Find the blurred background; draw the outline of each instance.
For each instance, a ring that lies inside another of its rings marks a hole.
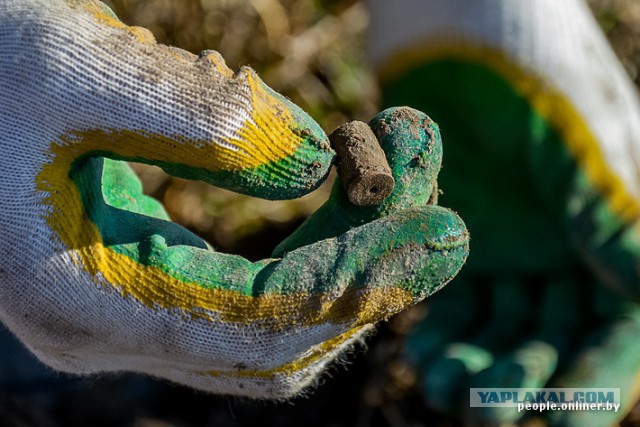
[[[438,414],[424,407],[412,371],[398,358],[402,340],[412,324],[424,316],[429,307],[422,305],[397,316],[379,327],[378,333],[368,341],[368,349],[355,349],[346,361],[333,367],[323,378],[319,387],[307,395],[286,403],[258,402],[228,397],[213,396],[164,382],[134,375],[103,376],[80,379],[53,373],[35,361],[7,331],[0,329],[0,426],[125,426],[148,427],[183,426],[456,426],[456,422],[445,414]],[[380,110],[374,70],[367,63],[364,50],[368,20],[365,5],[357,0],[112,0],[106,2],[125,23],[149,28],[159,42],[177,46],[195,53],[205,49],[218,49],[233,70],[244,64],[252,66],[268,85],[290,98],[315,118],[327,133],[346,121],[357,119],[367,121]],[[269,256],[273,247],[293,230],[326,199],[331,180],[315,193],[298,200],[283,202],[270,202],[239,195],[200,183],[169,177],[156,167],[133,165],[143,182],[145,191],[162,201],[174,220],[205,238],[220,251],[239,254],[253,260]],[[589,4],[632,79],[640,85],[640,0],[590,0]],[[624,426],[640,425],[640,410],[639,406],[623,421]]]

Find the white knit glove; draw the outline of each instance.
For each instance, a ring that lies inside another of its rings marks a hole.
[[[322,130],[305,113],[265,86],[248,67],[233,74],[215,51],[198,56],[156,43],[147,30],[123,25],[102,3],[89,0],[3,0],[0,4],[0,300],[0,318],[43,362],[57,369],[77,373],[128,370],[151,374],[209,391],[259,397],[287,397],[311,383],[324,366],[372,325],[433,293],[456,273],[466,257],[468,237],[458,216],[421,199],[394,212],[387,206],[342,235],[286,252],[282,257],[252,263],[240,257],[216,253],[202,240],[170,221],[159,203],[142,195],[139,184],[123,160],[156,164],[175,176],[198,179],[245,194],[274,199],[298,197],[317,187],[326,176],[334,155]],[[440,146],[437,134],[423,132],[423,151]],[[387,136],[403,122],[386,124]]]
[[[369,0],[372,13],[371,53],[383,83],[383,96],[387,104],[404,104],[427,111],[441,126],[446,149],[438,182],[444,190],[441,200],[464,217],[472,236],[471,253],[462,276],[430,301],[430,312],[407,339],[407,355],[420,376],[426,402],[433,407],[450,412],[470,425],[504,425],[525,416],[545,418],[551,426],[607,426],[619,422],[640,398],[640,110],[637,91],[619,63],[583,0]],[[619,410],[518,411],[517,405],[470,408],[470,388],[545,388],[619,388]]]

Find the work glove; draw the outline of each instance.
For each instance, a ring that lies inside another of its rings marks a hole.
[[[428,202],[440,164],[441,142],[436,126],[423,114],[405,109],[386,111],[371,122],[385,143],[396,186],[389,203],[359,208],[352,206],[347,192],[339,182],[328,203],[342,226],[335,230],[332,223],[322,223],[315,234],[288,241],[278,257],[252,263],[241,257],[215,252],[206,242],[171,221],[159,203],[141,193],[141,185],[124,160],[153,164],[178,177],[201,180],[230,190],[268,199],[298,198],[322,183],[335,157],[324,131],[300,109],[267,87],[249,67],[233,73],[215,51],[194,54],[156,43],[148,30],[123,25],[104,4],[89,0],[3,0],[0,11],[0,320],[41,360],[57,370],[83,374],[110,371],[137,371],[211,392],[262,398],[287,398],[309,386],[329,362],[363,336],[376,323],[427,297],[449,281],[465,262],[469,237],[458,215]],[[412,154],[415,161],[395,164],[393,158]],[[408,127],[414,131],[410,140],[399,137]]]
[[[429,303],[426,318],[417,324],[406,345],[406,357],[419,375],[425,400],[428,406],[450,413],[469,424],[512,422],[526,415],[515,408],[470,408],[470,388],[564,387],[621,389],[621,411],[551,411],[535,416],[547,419],[552,425],[606,426],[625,417],[640,395],[640,267],[640,179],[640,113],[636,91],[600,31],[586,4],[580,0],[403,0],[396,2],[369,0],[372,15],[370,52],[382,82],[385,105],[404,104],[427,111],[440,124],[446,147],[439,183],[443,191],[440,200],[461,214],[473,237],[469,261],[461,277]]]

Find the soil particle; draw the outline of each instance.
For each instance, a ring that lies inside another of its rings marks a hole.
[[[393,190],[395,183],[389,166],[384,153],[377,139],[367,124],[357,121],[353,121],[338,127],[329,137],[331,144],[337,155],[337,170],[342,184],[351,202],[360,206],[368,206],[378,204],[385,200]]]

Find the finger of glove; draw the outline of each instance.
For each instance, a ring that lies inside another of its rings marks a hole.
[[[425,113],[406,107],[387,109],[374,117],[369,124],[379,141],[387,159],[396,184],[393,191],[382,203],[372,206],[358,206],[351,203],[342,185],[338,182],[334,185],[329,199],[288,238],[275,249],[273,255],[277,256],[301,246],[326,238],[337,236],[354,227],[403,209],[427,205],[434,190],[436,178],[442,160],[442,144],[438,126]]]
[[[126,162],[118,161],[102,158],[93,158],[87,161],[94,162],[93,168],[97,170],[102,169],[102,176],[96,176],[92,179],[102,182],[101,191],[105,203],[115,208],[152,217],[158,219],[170,222],[170,218],[163,205],[157,200],[152,197],[143,194],[143,190],[142,185],[136,174]]]
[[[462,277],[458,276],[449,285],[429,299],[427,314],[425,318],[415,325],[411,333],[407,336],[403,351],[404,356],[413,368],[421,372],[429,363],[432,357],[436,356],[444,343],[455,340],[469,331],[474,325],[478,312],[478,307],[475,303],[477,299],[477,289],[462,272]]]
[[[523,323],[516,324],[510,339],[517,338],[507,349],[499,354],[492,365],[472,376],[469,382],[471,388],[536,388],[543,387],[555,372],[558,366],[569,357],[570,350],[576,343],[575,337],[585,330],[584,319],[589,316],[586,298],[579,298],[580,290],[584,295],[588,290],[574,279],[558,280],[543,284],[539,283],[532,289],[544,291],[539,306],[529,297],[525,302],[531,307],[523,313],[524,320],[534,319],[535,324],[524,327]],[[523,414],[515,408],[503,407],[470,408],[466,413],[470,419],[496,423],[518,420]],[[511,317],[502,317],[502,324],[511,324]],[[506,338],[496,330],[497,339],[502,340]],[[508,297],[500,303],[510,304]]]
[[[442,348],[445,343],[467,341],[468,337],[473,337],[475,343],[487,343],[496,339],[491,335],[497,328],[503,333],[507,324],[504,320],[511,317],[510,313],[504,314],[504,310],[515,314],[516,318],[521,318],[526,311],[519,311],[522,305],[516,303],[523,298],[518,298],[519,292],[507,285],[504,293],[499,294],[493,292],[493,288],[477,278],[465,277],[463,272],[463,277],[457,278],[452,284],[430,300],[429,311],[427,317],[417,325],[407,339],[405,353],[415,367],[422,368],[434,362],[433,358],[442,358]],[[489,313],[493,313],[487,328],[478,330],[483,321]],[[522,322],[515,322],[516,327]],[[499,301],[508,303],[500,305]],[[511,296],[517,299],[511,300]]]
[[[470,420],[496,423],[518,420],[523,414],[512,408],[478,408],[467,410],[467,387],[487,388],[494,387],[507,389],[514,388],[536,388],[544,386],[554,373],[557,366],[569,367],[572,373],[576,355],[574,349],[576,345],[583,347],[578,353],[578,360],[583,348],[591,349],[590,345],[580,344],[576,337],[588,335],[591,323],[584,319],[602,319],[609,324],[608,318],[615,318],[630,310],[630,304],[622,301],[611,292],[596,286],[585,286],[572,279],[552,281],[544,287],[545,293],[536,322],[536,331],[506,353],[494,352],[495,360],[485,369],[472,376],[466,384],[460,379],[461,388],[458,392],[452,391],[446,378],[462,377],[477,360],[489,359],[491,355],[486,349],[462,344],[446,351],[459,354],[457,363],[449,359],[440,362],[439,366],[431,369],[436,373],[446,369],[455,373],[440,377],[440,384],[434,383],[432,394],[436,396],[435,402],[430,403],[444,409],[465,411]],[[617,377],[609,374],[600,375],[584,387],[601,387],[619,384],[620,377],[627,377],[629,372],[637,372],[627,364],[619,365],[614,359],[612,366],[619,370]],[[611,333],[608,326],[590,337],[591,345]],[[604,360],[591,361],[591,366],[582,368],[586,373]],[[593,419],[580,418],[574,425],[583,425],[587,421],[593,423]],[[551,386],[576,387],[572,381]],[[637,392],[632,392],[628,402],[634,403],[637,398]],[[628,351],[618,347],[610,353]],[[510,322],[509,317],[501,319],[505,324]],[[516,328],[522,333],[526,333],[527,328]],[[621,390],[634,389],[626,385]]]
[[[0,45],[16,47],[0,59],[2,68],[3,105],[13,114],[3,116],[3,135],[23,135],[21,144],[8,141],[2,150],[20,152],[27,145],[47,152],[54,164],[40,177],[43,182],[58,182],[55,172],[67,173],[77,159],[90,154],[158,165],[171,174],[190,179],[201,179],[215,185],[246,194],[273,199],[298,197],[316,188],[327,175],[334,154],[322,129],[299,108],[267,87],[250,68],[243,68],[233,74],[216,52],[206,51],[199,56],[156,43],[148,30],[124,25],[114,17],[102,3],[96,1],[68,2],[61,0],[10,0],[0,5],[1,26],[7,30],[1,34]],[[42,162],[42,155],[25,158],[24,164]],[[28,36],[22,37],[24,28],[31,28]],[[18,84],[16,75],[25,77]],[[39,102],[23,102],[35,98]]]
[[[507,390],[517,388],[524,388],[537,389],[544,386],[556,370],[558,359],[557,349],[542,340],[531,337],[518,344],[511,350],[499,356],[491,366],[473,376],[468,383],[471,388],[495,388]],[[470,419],[493,423],[513,422],[522,417],[523,413],[514,407],[482,407],[480,408],[469,408],[467,415]]]
[[[456,337],[444,345],[423,372],[423,390],[428,405],[447,411],[455,411],[465,409],[468,405],[468,389],[471,378],[479,372],[489,367],[514,345],[528,322],[528,292],[519,282],[511,280],[500,280],[490,283],[482,292],[489,295],[488,305],[490,316],[488,320],[481,320],[487,313],[481,311],[473,324],[474,328],[463,335]],[[442,327],[447,327],[445,323]]]
[[[625,218],[612,210],[610,205],[602,195],[592,189],[582,189],[581,195],[575,198],[585,201],[578,214],[573,217],[570,226],[572,240],[585,261],[585,265],[599,278],[602,283],[617,291],[624,297],[637,299],[639,292],[640,275],[637,265],[640,258],[640,209]]]
[[[640,311],[637,307],[633,310],[619,313],[617,317],[601,320],[602,326],[586,338],[584,343],[574,356],[569,367],[552,381],[551,387],[592,388],[619,388],[622,407],[617,411],[564,411],[545,414],[552,425],[573,426],[596,425],[612,425],[623,418],[640,397],[640,383],[639,379],[640,365],[640,345],[638,338],[640,331]]]
[[[356,339],[366,325],[388,317],[434,292],[454,275],[464,262],[468,248],[466,230],[455,215],[439,207],[427,207],[420,210],[402,212],[357,228],[341,236],[293,251],[280,260],[269,260],[253,264],[239,257],[217,253],[179,244],[169,245],[160,233],[136,245],[127,241],[89,248],[91,257],[84,266],[100,276],[93,278],[79,268],[69,280],[70,266],[62,257],[46,267],[47,274],[53,278],[66,277],[65,294],[52,293],[46,280],[36,280],[37,286],[15,307],[2,307],[2,319],[48,364],[65,371],[89,372],[127,369],[164,377],[213,392],[273,398],[290,396],[311,383],[323,365]],[[5,294],[18,287],[3,288],[3,297],[16,302],[15,296]],[[22,280],[31,282],[32,276],[27,274]],[[72,304],[65,295],[75,295]]]
[[[152,236],[161,236],[167,246],[188,245],[195,248],[206,249],[210,246],[202,239],[176,223],[171,222],[164,208],[160,202],[142,193],[142,186],[136,175],[125,162],[98,157],[91,157],[82,162],[71,176],[73,183],[78,191],[85,215],[58,225],[58,227],[71,229],[67,234],[75,234],[84,229],[97,229],[101,243],[108,247],[121,248],[126,253],[131,251],[139,253],[135,259],[150,248]],[[93,246],[97,244],[96,237],[79,239],[69,240],[71,248],[81,248],[86,245]],[[87,254],[86,262],[91,263],[91,254]],[[125,251],[125,246],[132,249]]]

